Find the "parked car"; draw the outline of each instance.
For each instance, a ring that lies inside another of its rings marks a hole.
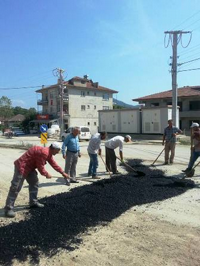
[[[81,126],[79,127],[80,129],[79,140],[88,140],[86,141],[90,140],[91,136],[90,128],[85,126]],[[71,133],[72,133],[73,127],[69,127],[62,135],[61,138],[63,142],[65,138]]]
[[[14,130],[13,132],[14,136],[21,136],[26,134],[21,130],[20,129],[18,130]]]

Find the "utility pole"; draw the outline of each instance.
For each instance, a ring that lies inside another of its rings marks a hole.
[[[182,34],[192,33],[189,31],[182,31],[178,30],[180,31],[165,31],[165,34],[169,34],[169,41],[171,40],[173,52],[172,61],[172,67],[171,71],[172,75],[172,119],[175,126],[178,126],[177,115],[177,48],[178,44],[182,37]],[[169,42],[168,43],[169,45]]]
[[[60,100],[60,116],[59,120],[60,128],[60,138],[61,138],[63,131],[64,122],[63,121],[63,104],[64,88],[63,83],[64,79],[63,78],[63,74],[65,71],[63,69],[57,68],[53,70],[54,75],[59,77],[59,86],[60,92],[59,90]]]

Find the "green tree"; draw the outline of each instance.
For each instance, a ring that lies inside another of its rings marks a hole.
[[[13,112],[12,104],[11,100],[7,97],[6,96],[2,96],[0,99],[0,117],[3,117],[4,119],[12,117],[14,113]]]

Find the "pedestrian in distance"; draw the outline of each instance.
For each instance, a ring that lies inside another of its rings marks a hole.
[[[182,171],[186,173],[191,171],[194,165],[194,164],[200,155],[200,131],[199,124],[197,123],[192,123],[191,128],[192,129],[191,136],[192,143],[191,148],[191,155],[189,163],[187,168],[184,170]]]
[[[115,149],[119,147],[119,153],[121,162],[123,162],[123,143],[126,142],[131,142],[131,136],[127,135],[124,137],[120,136],[116,136],[105,142],[106,163],[107,168],[106,171],[112,171],[114,175],[115,174],[120,173],[117,171],[116,158],[117,158],[115,153]]]
[[[70,182],[73,183],[78,183],[77,179],[76,178],[76,168],[78,160],[78,157],[81,157],[79,141],[79,137],[78,136],[80,133],[80,128],[78,127],[74,127],[72,131],[65,139],[62,146],[62,151],[63,157],[65,160],[65,173],[67,173],[70,177]]]
[[[162,145],[165,145],[165,160],[164,164],[167,165],[168,165],[170,161],[170,164],[173,164],[175,155],[176,140],[177,142],[176,136],[183,133],[182,132],[178,127],[177,127],[173,125],[173,120],[171,119],[169,120],[168,121],[168,125],[164,130]],[[169,159],[169,154],[171,151],[170,157]]]
[[[19,158],[14,162],[15,169],[14,170],[14,174],[13,178],[11,182],[11,186],[8,194],[4,210],[5,210],[5,216],[11,218],[15,217],[14,206],[15,202],[20,191],[22,187],[25,178],[29,185],[29,200],[31,208],[41,208],[45,206],[38,202],[37,196],[38,194],[38,187],[39,183],[37,169],[40,173],[42,175],[49,179],[52,178],[51,174],[46,171],[44,167],[47,161],[57,172],[61,173],[63,177],[68,181],[69,177],[55,161],[53,158],[61,150],[61,146],[59,142],[54,142],[48,147],[34,146],[30,148]]]
[[[97,176],[98,160],[98,155],[101,156],[101,141],[105,139],[106,137],[106,132],[100,132],[102,133],[97,133],[94,135],[92,137],[89,142],[88,148],[87,149],[90,159],[90,161],[88,171],[88,176],[92,176],[93,179],[97,179],[101,178]]]

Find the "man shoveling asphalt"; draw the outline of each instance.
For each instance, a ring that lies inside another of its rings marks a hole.
[[[48,147],[33,146],[18,159],[14,163],[15,167],[14,174],[13,178],[11,182],[11,186],[7,198],[5,208],[5,216],[11,218],[15,217],[15,213],[13,210],[15,201],[22,187],[24,180],[26,179],[29,185],[29,199],[31,208],[40,208],[45,206],[38,202],[37,198],[38,190],[38,174],[36,168],[40,173],[42,175],[49,179],[52,177],[44,168],[47,161],[57,172],[61,173],[63,177],[68,181],[69,177],[55,161],[52,157],[60,152],[61,146],[59,142],[54,142]]]
[[[123,163],[123,143],[126,142],[131,142],[131,136],[127,135],[124,137],[120,136],[116,136],[105,142],[106,158],[106,164],[107,168],[106,171],[108,170],[113,172],[113,174],[115,174],[120,173],[117,171],[116,158],[117,158],[114,150],[118,147],[119,147],[119,151],[120,159]]]

